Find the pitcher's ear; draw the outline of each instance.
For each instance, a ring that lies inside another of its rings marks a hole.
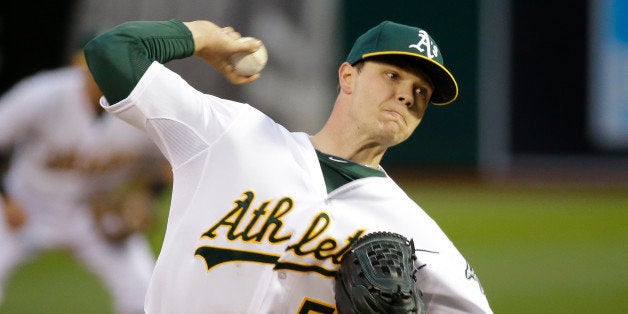
[[[339,85],[340,91],[346,94],[351,94],[353,90],[353,86],[355,81],[355,77],[357,76],[357,69],[347,62],[343,62],[338,71]]]

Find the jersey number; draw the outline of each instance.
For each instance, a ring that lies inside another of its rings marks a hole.
[[[332,314],[335,312],[335,308],[331,307],[328,305],[317,303],[311,300],[305,300],[298,313],[301,314]]]

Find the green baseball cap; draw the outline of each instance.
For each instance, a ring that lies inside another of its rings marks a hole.
[[[453,75],[445,68],[442,54],[436,43],[427,32],[419,28],[396,23],[389,21],[384,21],[366,32],[357,39],[347,57],[346,61],[353,65],[359,61],[370,57],[386,55],[403,55],[416,57],[423,71],[430,76],[435,86],[434,92],[430,101],[436,105],[446,105],[454,101],[458,96],[458,85]]]

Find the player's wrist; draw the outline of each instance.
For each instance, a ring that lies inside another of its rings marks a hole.
[[[187,27],[191,34],[193,39],[194,45],[194,55],[200,55],[206,50],[211,47],[215,37],[220,28],[212,22],[204,20],[199,20],[195,21],[187,22],[182,23]]]

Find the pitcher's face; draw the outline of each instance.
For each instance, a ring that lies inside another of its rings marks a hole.
[[[378,142],[387,147],[393,146],[407,140],[418,126],[425,112],[434,89],[428,77],[422,72],[416,69],[408,69],[392,64],[376,61],[367,60],[357,74],[354,84],[354,105],[352,110],[360,124],[361,132],[367,132]]]

